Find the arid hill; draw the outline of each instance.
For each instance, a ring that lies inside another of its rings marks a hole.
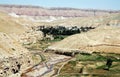
[[[64,53],[65,52],[74,52],[87,53],[98,52],[113,53],[120,53],[120,35],[119,37],[120,31],[120,27],[109,26],[106,26],[102,27],[98,27],[97,29],[93,30],[90,31],[85,33],[77,34],[70,36],[59,42],[48,47],[48,50],[59,51]]]
[[[112,13],[116,13],[120,12],[120,11],[103,10],[91,9],[83,9],[69,8],[45,8],[37,6],[32,6],[18,5],[0,5],[0,11],[1,11],[9,13],[13,12],[17,14],[18,15],[22,15],[37,16],[50,16],[61,17],[59,16],[68,17],[84,17],[93,16],[97,16],[108,15]]]
[[[0,32],[4,32],[9,34],[12,33],[18,33],[19,34],[25,32],[25,28],[21,25],[13,20],[12,17],[7,14],[0,12]]]

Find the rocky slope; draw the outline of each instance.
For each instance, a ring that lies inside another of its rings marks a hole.
[[[0,35],[0,48],[1,52],[0,53],[2,55],[1,57],[0,55],[1,59],[12,57],[16,57],[21,54],[24,53],[29,52],[21,46],[18,42],[11,37],[6,34],[1,32]]]

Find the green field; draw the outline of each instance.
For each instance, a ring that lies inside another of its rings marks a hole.
[[[116,54],[98,54],[94,53],[96,54],[78,54],[70,61],[61,69],[60,74],[58,77],[81,77],[79,76],[86,77],[120,77],[120,59],[117,59],[118,57],[120,58],[120,55]],[[106,67],[106,63],[108,58],[109,58],[113,61],[111,66],[109,70],[105,70]],[[116,57],[117,55],[117,58]]]

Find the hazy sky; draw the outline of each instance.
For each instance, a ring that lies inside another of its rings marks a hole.
[[[99,9],[103,9],[116,10],[120,10],[120,0],[0,0],[0,4],[15,4],[30,5],[37,5],[45,7],[66,7],[81,8],[88,8]]]

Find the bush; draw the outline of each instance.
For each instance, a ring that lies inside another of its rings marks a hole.
[[[13,51],[16,51],[14,50],[16,49],[12,48]]]
[[[71,66],[76,66],[77,62],[76,64],[76,61],[70,61],[67,63],[73,65]]]

